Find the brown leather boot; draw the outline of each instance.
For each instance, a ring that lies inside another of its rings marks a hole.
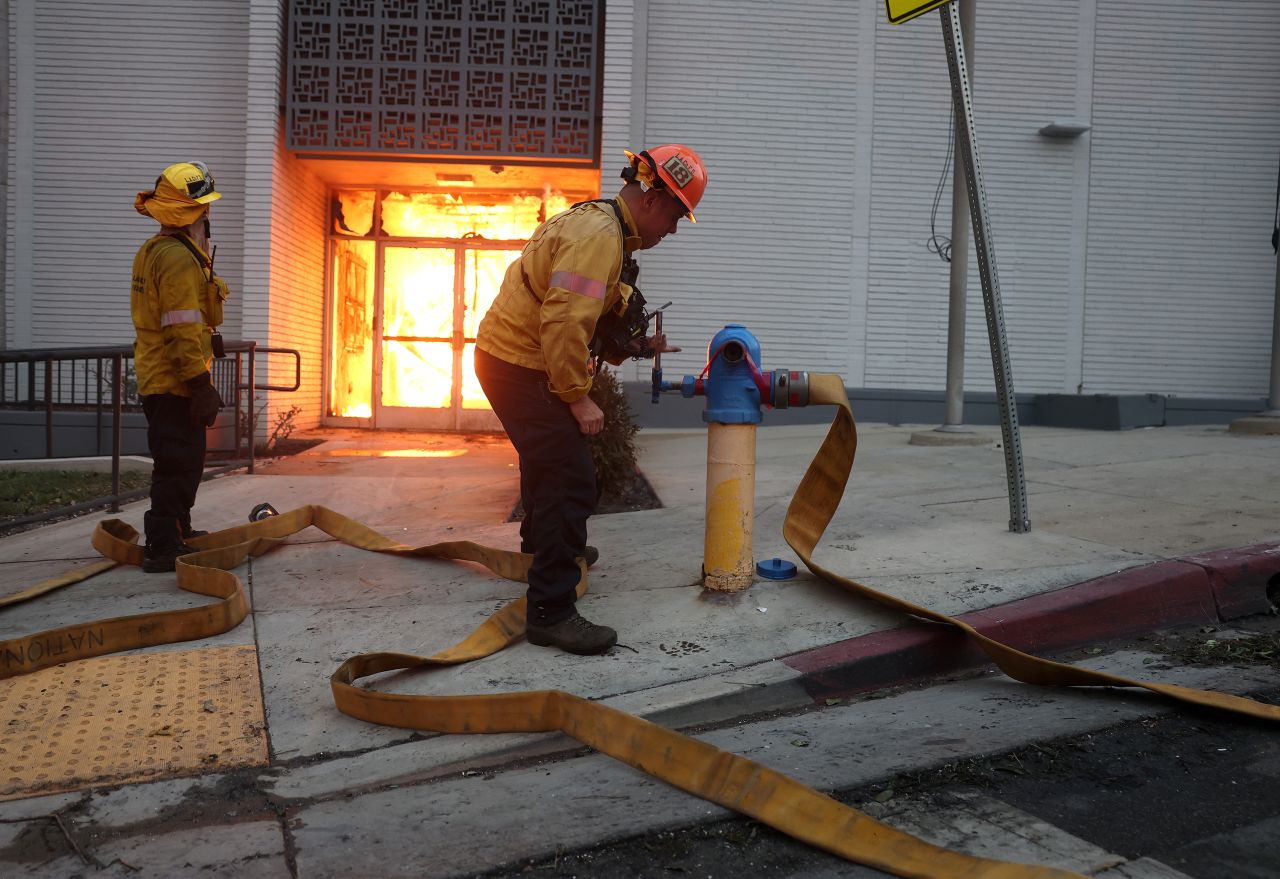
[[[527,640],[533,645],[556,647],[567,652],[580,655],[594,655],[606,652],[616,644],[618,634],[611,628],[591,623],[584,618],[576,610],[567,618],[551,625],[540,625],[531,621],[527,624],[526,633]]]

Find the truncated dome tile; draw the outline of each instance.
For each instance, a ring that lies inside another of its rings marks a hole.
[[[265,764],[269,758],[255,647],[235,646],[182,651],[103,657],[74,662],[0,682],[0,800]]]

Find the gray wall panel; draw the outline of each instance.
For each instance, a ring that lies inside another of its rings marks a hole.
[[[1255,396],[1266,393],[1276,262],[1268,244],[1280,137],[1280,7],[1270,0],[1217,4],[1145,1],[1098,6],[1084,378],[1086,392],[1165,392],[1189,395]]]

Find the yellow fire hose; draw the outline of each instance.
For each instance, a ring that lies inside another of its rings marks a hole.
[[[377,724],[447,733],[562,732],[675,787],[751,817],[837,856],[900,876],[939,879],[1083,879],[1071,871],[978,858],[943,849],[896,830],[764,766],[596,702],[555,690],[474,696],[431,696],[388,693],[355,686],[357,679],[383,672],[458,664],[487,656],[522,638],[525,625],[525,601],[522,597],[502,607],[459,644],[430,656],[373,652],[348,658],[330,677],[336,707],[346,714]],[[248,557],[261,555],[310,525],[354,547],[397,555],[478,562],[504,578],[525,583],[531,556],[461,541],[411,548],[322,506],[306,506],[261,521],[224,530],[192,541],[199,551],[178,559],[177,582],[182,589],[220,599],[207,606],[82,623],[0,643],[0,680],[73,660],[143,647],[209,637],[232,629],[249,613],[249,604],[238,577],[230,572]],[[856,452],[856,428],[840,376],[811,374],[810,403],[838,406],[831,428],[793,497],[784,522],[784,538],[815,575],[832,584],[907,614],[958,628],[977,643],[1008,676],[1036,685],[1138,687],[1181,701],[1280,722],[1280,707],[1228,694],[1132,680],[1034,657],[992,640],[959,620],[881,593],[818,566],[810,557],[841,500]],[[140,565],[143,554],[136,530],[119,520],[105,520],[93,532],[93,546],[108,559],[69,572],[0,600],[1,607],[89,578],[119,563]],[[577,590],[585,594],[588,582],[585,566]]]

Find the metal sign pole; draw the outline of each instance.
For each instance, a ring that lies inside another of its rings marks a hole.
[[[967,202],[965,163],[957,160],[953,162],[951,237],[950,244],[948,333],[944,423],[936,430],[948,433],[972,433],[971,429],[964,427],[964,373],[969,236],[969,219],[965,209]],[[974,0],[958,0],[960,12],[960,30],[969,78],[973,76],[974,34],[976,18]]]
[[[949,3],[940,9],[952,90],[955,119],[957,156],[964,162],[975,250],[979,265],[1001,423],[1010,505],[1010,531],[1026,533],[1030,528],[1025,478],[1007,340],[1004,325],[997,270],[977,147],[972,99],[963,42],[958,4]]]

